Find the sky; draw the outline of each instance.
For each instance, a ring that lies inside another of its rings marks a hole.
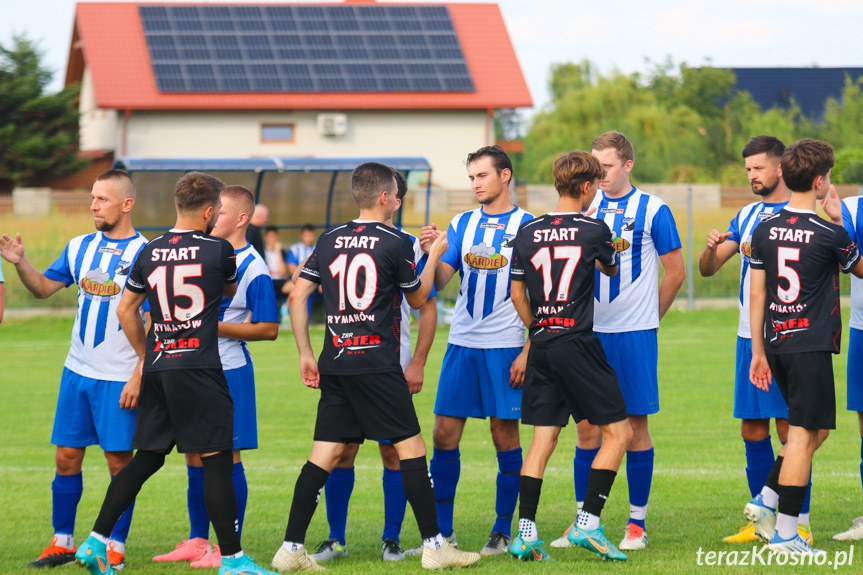
[[[651,0],[606,0],[591,3],[574,0],[498,0],[522,69],[534,101],[534,112],[549,104],[547,83],[550,66],[554,63],[591,60],[603,74],[616,70],[626,73],[647,70],[646,58],[658,63],[670,56],[675,62],[701,65],[707,62],[723,67],[863,67],[863,0]],[[49,90],[62,88],[73,24],[75,2],[71,0],[0,0],[0,43],[5,45],[14,33],[25,33],[29,38],[39,40],[47,67],[57,71]],[[264,0],[232,0],[232,3],[268,3]],[[177,0],[163,0],[157,3],[184,3]],[[447,3],[440,0],[423,0],[423,3]]]

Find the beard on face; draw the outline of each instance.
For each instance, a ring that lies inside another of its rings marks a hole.
[[[771,194],[777,188],[779,183],[778,177],[771,185],[765,184],[764,182],[760,182],[761,188],[760,190],[755,187],[755,183],[752,184],[752,189],[755,194],[759,196],[767,196]]]
[[[210,219],[207,223],[207,227],[205,233],[208,235],[210,235],[214,228],[217,222],[217,218],[218,214],[216,214],[216,216],[210,218]]]
[[[109,232],[115,228],[119,220],[111,222],[104,218],[101,220],[95,220],[95,226],[97,231],[104,232]]]

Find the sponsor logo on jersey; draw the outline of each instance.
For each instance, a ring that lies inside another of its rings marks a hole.
[[[514,244],[515,234],[503,234],[502,239],[502,243],[501,248],[511,248]]]
[[[607,214],[623,214],[625,210],[620,208],[604,208],[600,210],[600,213]]]
[[[787,219],[787,221],[788,223],[793,225],[794,224],[799,220],[798,216],[793,216]]]
[[[750,258],[752,254],[751,241],[752,237],[750,234],[744,241],[741,245],[740,252],[741,250],[742,255],[746,257],[746,258]]]
[[[110,297],[119,294],[121,290],[120,286],[111,279],[108,273],[99,268],[94,268],[88,272],[80,281],[80,287],[84,292],[93,296],[101,296]]]
[[[776,214],[769,212],[759,212],[757,215],[758,219],[761,221],[774,217]]]
[[[551,317],[541,319],[537,322],[535,327],[545,327],[553,329],[558,328],[570,328],[575,325],[575,321],[573,318]]]
[[[182,351],[193,351],[200,348],[200,339],[196,338],[181,338],[177,339],[168,339],[156,341],[156,346],[153,352],[179,353]]]
[[[476,270],[482,270],[477,273],[500,273],[509,263],[507,258],[501,254],[497,253],[494,247],[482,242],[471,247],[470,251],[464,257],[464,261],[472,268]]]
[[[358,226],[358,227],[354,229],[354,232],[358,233],[363,231],[364,230],[366,226],[364,225],[360,226]]]
[[[175,236],[168,240],[170,244],[176,244],[180,241],[181,237],[182,236]]]
[[[482,229],[490,229],[501,230],[505,229],[506,225],[501,223],[482,222],[479,227]]]
[[[551,225],[560,225],[562,222],[563,218],[558,217],[551,221]]]
[[[772,301],[769,305],[769,310],[775,312],[784,314],[791,313],[799,313],[805,309],[807,305],[803,303],[794,304],[790,305],[778,304]]]
[[[120,260],[115,267],[114,270],[115,275],[124,275],[122,276],[128,275],[131,267],[131,262]]]
[[[107,254],[118,255],[122,254],[122,250],[118,248],[114,248],[107,246],[103,246],[98,249],[99,253]]]
[[[356,314],[327,315],[327,324],[345,324],[365,322],[375,322],[375,314],[356,313]]]
[[[785,321],[772,320],[772,326],[773,336],[770,341],[772,342],[787,337],[793,337],[794,333],[800,332],[808,330],[810,326],[808,318],[792,318]]]
[[[620,253],[626,250],[631,246],[630,242],[620,236],[616,236],[611,244],[614,248],[616,252]]]

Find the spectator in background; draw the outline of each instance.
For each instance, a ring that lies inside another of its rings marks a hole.
[[[314,250],[316,239],[314,226],[311,224],[305,224],[300,230],[300,241],[290,246],[286,260],[288,277],[292,276],[297,267],[307,258],[311,255]]]
[[[286,282],[289,278],[287,276],[286,261],[287,253],[283,248],[279,238],[278,229],[272,225],[266,228],[264,236],[265,246],[263,255],[270,273],[275,292],[280,314],[282,306],[287,299],[283,291]]]
[[[251,221],[247,228],[246,235],[246,239],[262,257],[265,251],[263,238],[260,229],[267,226],[269,219],[269,210],[264,204],[256,204],[254,212]]]

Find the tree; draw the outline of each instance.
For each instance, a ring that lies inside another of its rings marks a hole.
[[[18,185],[40,185],[52,179],[78,171],[87,163],[78,158],[78,114],[75,102],[79,87],[68,87],[55,94],[46,94],[45,89],[54,74],[42,66],[42,56],[35,43],[22,36],[15,35],[11,41],[11,48],[0,44],[0,175]]]
[[[847,77],[839,100],[830,97],[825,106],[824,122],[821,127],[821,138],[830,143],[836,148],[863,148],[863,78],[858,78],[856,82]]]

